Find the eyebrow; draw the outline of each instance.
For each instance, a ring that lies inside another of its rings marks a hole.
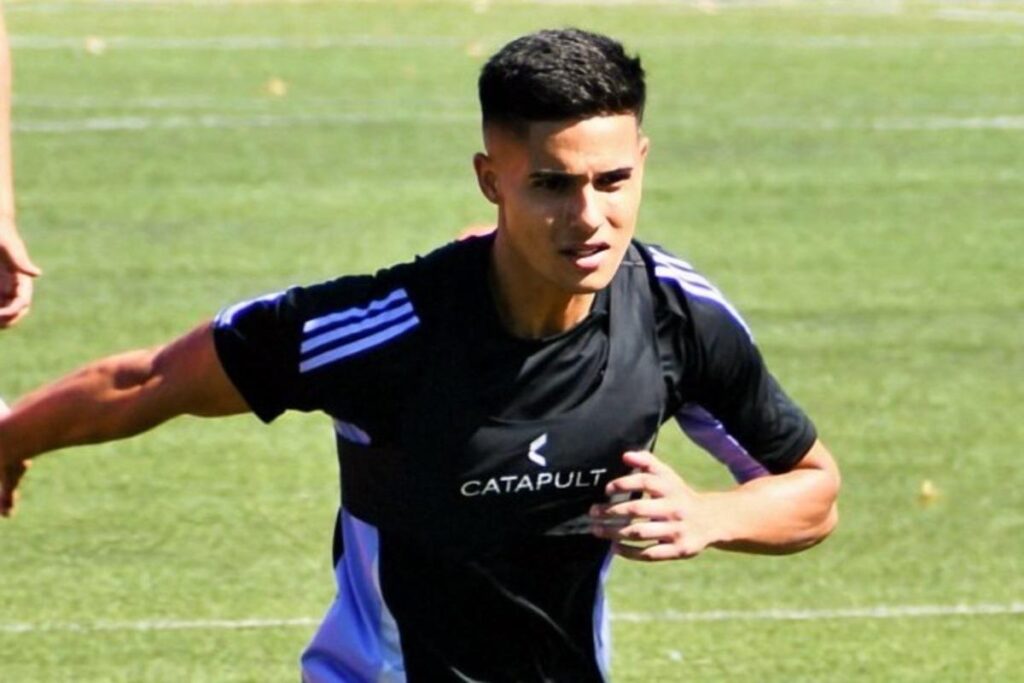
[[[574,174],[563,171],[548,169],[540,169],[529,174],[530,179],[562,178],[573,179],[585,177],[583,174]],[[618,177],[627,177],[632,174],[634,167],[627,166],[601,172],[595,175],[597,178]]]

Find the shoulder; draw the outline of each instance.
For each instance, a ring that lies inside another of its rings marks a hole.
[[[434,301],[445,296],[446,291],[457,287],[480,245],[470,250],[460,242],[443,246],[423,256],[383,268],[372,274],[348,275],[309,285],[291,287],[281,291],[240,302],[221,311],[216,318],[216,326],[229,327],[247,318],[272,318],[278,321],[300,325],[304,332],[313,332],[355,321],[385,321],[399,319],[403,313],[414,317],[422,309],[430,308]]]
[[[346,276],[312,285],[295,287],[242,302],[224,309],[214,320],[214,340],[223,366],[257,413],[268,421],[290,407],[304,410],[323,409],[340,416],[353,410],[355,397],[380,396],[394,397],[422,364],[425,338],[441,327],[437,323],[444,308],[444,291],[454,288],[456,264],[467,257],[460,250],[446,247],[416,260],[391,266],[372,274]]]
[[[409,300],[399,280],[385,276],[357,275],[346,276],[315,284],[290,287],[284,290],[240,302],[222,310],[215,318],[215,328],[220,329],[257,327],[265,324],[286,327],[296,327],[305,332],[313,331],[384,310],[389,310]]]
[[[706,332],[721,328],[741,330],[747,337],[753,337],[749,327],[737,309],[715,285],[689,262],[659,245],[634,242],[647,270],[656,303],[656,316],[660,325],[682,325],[693,330]]]
[[[307,307],[316,315],[306,316],[303,325],[303,347],[306,351],[323,345],[330,348],[346,345],[355,354],[378,347],[391,346],[391,340],[420,338],[425,330],[436,329],[440,321],[468,290],[480,255],[481,244],[451,243],[411,261],[392,266],[369,276],[343,278],[311,288],[302,294],[308,301]]]
[[[298,286],[238,303],[223,310],[215,319],[215,333],[224,345],[257,347],[297,362],[301,374],[328,366],[337,367],[339,361],[358,358],[365,361],[380,357],[379,351],[412,348],[398,341],[416,339],[438,316],[453,293],[467,288],[461,284],[480,245],[448,245],[411,261],[390,266],[371,274],[345,276],[312,285]],[[390,361],[393,353],[384,353]]]
[[[488,260],[493,239],[493,234],[465,239],[446,244],[432,251],[394,269],[394,276],[399,277],[415,290],[414,298],[421,300],[436,298],[447,298],[460,293],[468,285],[479,286],[479,279],[486,276]]]

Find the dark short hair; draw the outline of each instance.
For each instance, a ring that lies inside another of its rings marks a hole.
[[[619,42],[606,36],[573,28],[557,30],[544,30],[523,36],[505,45],[483,66],[478,85],[484,127],[495,122],[522,134],[531,122],[574,120],[604,115],[633,114],[642,121],[645,98],[644,72],[639,57],[629,57]]]

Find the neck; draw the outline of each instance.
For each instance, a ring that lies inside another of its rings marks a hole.
[[[489,275],[489,286],[503,327],[514,336],[527,339],[537,339],[565,332],[583,321],[589,313],[596,297],[594,293],[568,293],[556,289],[522,264],[507,259],[495,258],[493,247]]]

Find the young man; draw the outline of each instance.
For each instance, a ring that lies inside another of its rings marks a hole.
[[[742,321],[717,290],[682,260],[633,240],[648,143],[640,128],[645,92],[641,63],[609,38],[574,30],[538,32],[510,43],[487,63],[479,81],[485,150],[473,159],[481,191],[498,208],[495,233],[454,243],[414,262],[241,303],[165,347],[107,358],[24,398],[0,425],[1,511],[7,513],[28,458],[64,446],[123,438],[181,414],[212,416],[251,411],[268,423],[287,409],[324,411],[335,420],[343,496],[333,545],[338,595],[301,661],[305,681],[600,681],[608,675],[607,626],[602,587],[613,554],[644,561],[689,558],[710,547],[765,553],[795,552],[821,541],[834,526],[838,470],[808,420],[770,376]],[[650,452],[661,423],[677,415],[701,443],[715,447],[745,483],[727,492],[696,492]]]

